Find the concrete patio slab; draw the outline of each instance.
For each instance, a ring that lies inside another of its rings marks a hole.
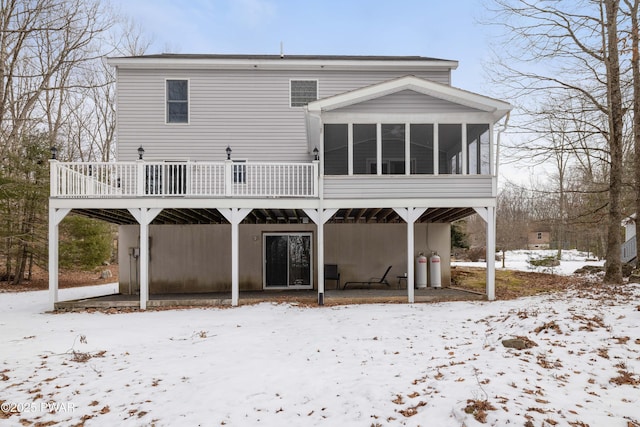
[[[325,291],[324,300],[324,305],[366,304],[371,303],[407,303],[407,289],[348,289]],[[231,292],[224,293],[170,294],[152,294],[147,304],[148,308],[185,307],[204,307],[231,306]],[[318,294],[316,290],[285,290],[283,291],[248,291],[240,293],[239,305],[247,305],[265,302],[292,303],[308,305],[317,305]],[[114,294],[99,297],[57,302],[54,306],[56,310],[65,311],[80,310],[92,308],[97,309],[124,308],[135,309],[139,307],[139,295]],[[450,301],[486,300],[486,295],[455,288],[428,288],[415,290],[415,303]]]

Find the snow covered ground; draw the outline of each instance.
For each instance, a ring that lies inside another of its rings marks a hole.
[[[571,275],[578,269],[586,265],[599,266],[604,266],[604,260],[594,260],[593,256],[585,252],[574,250],[566,250],[562,252],[562,258],[558,267],[535,267],[528,261],[539,259],[545,257],[557,255],[557,250],[517,250],[506,252],[505,261],[505,269],[513,270],[543,272],[566,275]],[[472,266],[485,267],[487,263],[483,262],[453,262],[452,265],[463,266]],[[496,268],[502,268],[502,261],[496,261]]]
[[[120,313],[46,313],[47,292],[0,293],[0,426],[43,424],[99,426],[458,426],[640,426],[640,283],[614,288],[591,286],[560,293],[506,301],[423,304],[378,304],[311,308],[267,303],[223,309],[198,309]],[[113,285],[63,290],[63,298],[113,292]],[[518,337],[532,347],[519,350],[503,347],[502,340]]]

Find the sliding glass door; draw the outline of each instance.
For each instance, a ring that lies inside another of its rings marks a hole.
[[[312,233],[265,233],[263,238],[264,246],[264,288],[279,288],[312,289],[313,285],[312,278]]]

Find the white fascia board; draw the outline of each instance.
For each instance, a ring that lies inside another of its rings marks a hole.
[[[285,59],[217,58],[186,58],[136,57],[111,57],[106,59],[109,65],[116,67],[138,69],[146,68],[159,69],[165,68],[169,69],[250,69],[295,70],[316,70],[320,69],[327,70],[403,70],[408,72],[415,71],[438,70],[446,69],[451,70],[457,69],[458,61],[440,60],[427,60],[422,61],[410,60],[365,60],[347,59],[343,60],[337,59]]]
[[[472,199],[464,198],[457,199],[453,198],[448,199],[444,198],[440,199],[420,198],[376,199],[328,199],[326,197],[323,201],[323,208],[351,208],[355,209],[360,208],[379,208],[383,207],[388,208],[416,207],[433,208],[456,208],[495,207],[496,203],[495,198],[476,198]]]
[[[400,78],[361,88],[309,103],[307,107],[310,112],[326,112],[378,98],[405,90],[410,90],[430,96],[491,113],[496,122],[512,109],[509,103],[457,88],[412,76],[406,76]]]
[[[220,198],[190,197],[170,198],[141,197],[137,198],[88,199],[84,198],[50,198],[50,207],[55,208],[84,209],[126,209],[130,208],[195,209],[238,208],[267,209],[271,208],[278,209],[289,209],[318,208],[319,198]]]
[[[322,114],[322,123],[329,124],[357,123],[362,124],[369,123],[373,124],[378,123],[402,123],[406,122],[415,123],[430,123],[449,124],[472,123],[486,123],[494,120],[494,114],[481,111],[475,112],[445,113],[344,113],[335,111]]]

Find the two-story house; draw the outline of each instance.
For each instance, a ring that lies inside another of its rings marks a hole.
[[[451,72],[459,65],[456,61],[410,56],[307,56],[162,54],[108,59],[117,72],[117,162],[83,163],[51,161],[50,236],[50,292],[52,306],[57,301],[58,224],[70,211],[119,224],[120,292],[139,293],[141,309],[158,293],[230,292],[233,306],[238,304],[241,290],[317,289],[320,305],[325,299],[324,264],[338,264],[342,283],[380,275],[391,265],[390,275],[407,276],[407,300],[414,302],[415,257],[420,253],[441,255],[442,284],[450,283],[450,223],[478,212],[487,223],[487,253],[495,252],[496,150],[501,122],[512,108],[508,103],[451,86]],[[494,299],[494,257],[487,256],[487,298]]]

